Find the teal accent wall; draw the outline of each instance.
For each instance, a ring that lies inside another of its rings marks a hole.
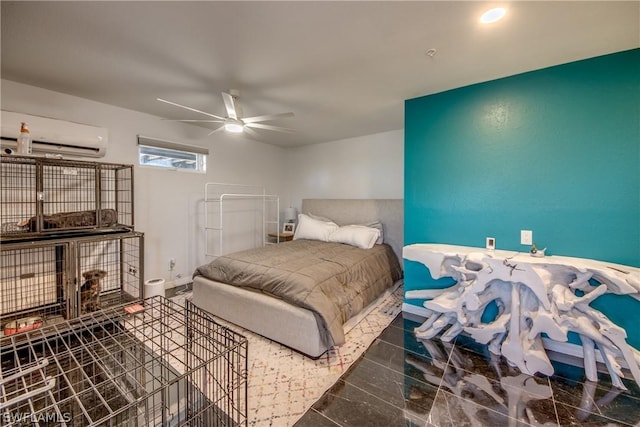
[[[640,267],[640,48],[535,71],[405,101],[405,244],[432,242],[484,247],[486,236],[495,237],[497,249],[527,251],[529,247],[520,245],[520,229],[530,229],[539,247],[547,247],[550,254],[590,258]],[[640,303],[630,298],[604,295],[593,304],[618,324],[634,334],[628,341],[640,348],[640,326],[637,321]],[[422,264],[405,261],[405,290],[447,286],[446,280],[434,281]],[[421,305],[422,301],[406,300],[410,304]]]

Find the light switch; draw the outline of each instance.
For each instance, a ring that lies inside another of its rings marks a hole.
[[[533,243],[532,230],[521,230],[521,244],[524,245],[532,245]]]

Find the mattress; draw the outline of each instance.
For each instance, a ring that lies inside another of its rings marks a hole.
[[[308,310],[313,314],[320,334],[320,338],[327,348],[344,343],[343,324],[361,311],[402,277],[402,271],[393,250],[387,244],[377,245],[370,249],[360,249],[349,245],[308,240],[296,240],[289,242],[238,252],[218,258],[196,269],[194,277],[202,276],[212,281],[230,285],[280,299],[287,304]]]

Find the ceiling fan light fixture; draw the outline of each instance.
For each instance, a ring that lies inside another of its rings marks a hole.
[[[506,8],[497,7],[499,8],[494,8],[487,11],[482,15],[480,21],[486,24],[495,22],[501,19],[505,16],[506,12]]]
[[[244,129],[244,124],[239,120],[229,119],[225,122],[224,126],[225,130],[232,133],[242,133]]]

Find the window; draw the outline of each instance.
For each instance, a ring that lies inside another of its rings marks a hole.
[[[209,153],[208,149],[179,143],[151,138],[138,135],[139,165],[165,168],[177,170],[184,170],[206,173],[206,158]]]

